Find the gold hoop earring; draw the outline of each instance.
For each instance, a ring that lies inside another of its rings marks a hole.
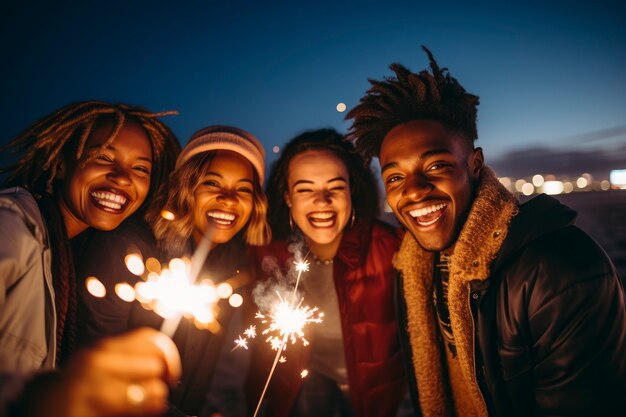
[[[355,223],[355,211],[353,207],[352,209],[352,213],[351,218],[350,227],[351,229],[354,225]]]
[[[292,232],[295,232],[296,230],[291,212],[290,211],[289,217],[289,221],[290,227]]]

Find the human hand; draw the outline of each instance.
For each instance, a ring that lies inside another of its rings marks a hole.
[[[170,338],[155,330],[144,328],[118,336],[105,339],[94,347],[77,354],[61,372],[55,383],[47,389],[41,390],[41,400],[33,415],[67,417],[144,416],[159,416],[167,410],[168,386],[174,385],[181,375],[180,357],[174,344]]]

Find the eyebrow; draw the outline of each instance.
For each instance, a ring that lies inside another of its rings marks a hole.
[[[445,154],[453,154],[450,150],[442,148],[443,149],[436,149],[430,150],[425,152],[420,155],[419,159],[424,159],[430,157],[434,155]],[[399,163],[395,162],[391,162],[386,164],[381,168],[381,174],[385,172],[386,170],[397,167]]]
[[[210,175],[218,177],[223,179],[224,177],[220,173],[213,171],[209,171],[205,173],[205,176],[209,176]],[[253,181],[250,179],[246,178],[242,178],[236,181],[241,182],[246,182],[252,184],[253,184]]]
[[[104,143],[100,144],[95,144],[87,148],[88,150],[99,149],[101,148],[106,149],[110,149],[114,151],[115,152],[119,152],[119,150],[113,146],[112,145],[104,146],[103,148]],[[140,156],[136,159],[142,160],[148,162],[152,165],[152,159],[144,156]]]
[[[313,184],[314,182],[310,180],[301,179],[303,180],[301,180],[296,181],[293,185],[293,187],[300,184]],[[347,183],[348,181],[343,177],[336,177],[326,181],[326,183],[330,183],[336,181],[341,181]]]

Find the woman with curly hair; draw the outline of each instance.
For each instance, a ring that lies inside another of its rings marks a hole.
[[[288,364],[278,367],[267,390],[265,410],[267,416],[394,416],[406,390],[393,301],[394,273],[391,260],[400,240],[396,230],[376,219],[378,211],[377,187],[372,173],[350,143],[334,130],[321,129],[303,133],[290,141],[273,167],[268,183],[269,218],[275,240],[261,251],[261,257],[275,257],[278,263],[280,280],[288,279],[294,258],[310,260],[310,270],[302,275],[301,286],[305,304],[318,307],[324,314],[323,322],[309,326],[306,336],[310,344],[303,347],[289,347],[284,354]],[[259,399],[275,352],[265,345],[255,347],[249,381],[249,400],[251,404]],[[299,373],[308,368],[308,376],[303,379]]]
[[[41,416],[100,415],[127,415],[131,413],[155,413],[166,405],[167,379],[178,377],[178,354],[170,340],[155,332],[144,330],[109,340],[73,357],[77,317],[77,300],[75,260],[81,257],[81,240],[89,229],[113,230],[133,214],[144,212],[150,205],[153,193],[165,179],[180,148],[174,134],[156,118],[167,113],[152,113],[140,107],[94,101],[88,101],[68,105],[41,119],[2,148],[1,152],[11,151],[20,157],[17,163],[3,171],[8,177],[0,194],[0,389],[0,414]],[[140,359],[155,366],[132,366]],[[50,372],[59,366],[61,372]]]

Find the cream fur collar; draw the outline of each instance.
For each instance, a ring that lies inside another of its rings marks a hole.
[[[470,281],[488,279],[490,272],[490,266],[496,257],[505,238],[511,221],[518,211],[517,199],[503,187],[490,169],[484,166],[478,190],[467,220],[460,234],[450,261],[450,271],[448,293],[448,301],[451,323],[456,342],[459,362],[464,379],[469,386],[475,407],[463,416],[488,416],[487,409],[477,383],[474,356],[474,332],[470,301]],[[449,416],[453,414],[446,403],[442,361],[437,338],[437,322],[433,306],[432,291],[433,254],[422,249],[411,234],[407,232],[399,250],[394,257],[394,265],[404,278],[404,297],[407,308],[407,329],[412,349],[413,365],[417,381],[420,407],[424,416]]]

